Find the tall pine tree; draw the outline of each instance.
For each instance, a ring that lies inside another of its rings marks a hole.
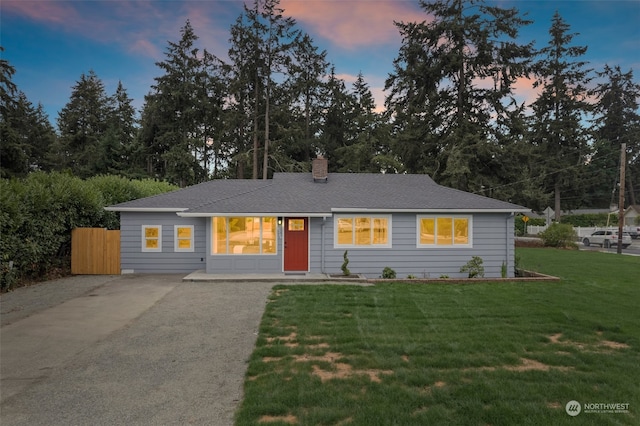
[[[597,102],[594,107],[596,117],[594,121],[594,152],[588,165],[590,179],[593,183],[589,191],[590,199],[590,205],[595,206],[608,207],[611,202],[613,183],[619,181],[619,163],[621,144],[626,144],[628,162],[626,183],[627,193],[625,198],[631,204],[636,204],[636,195],[635,191],[640,190],[640,149],[640,117],[638,113],[640,94],[640,84],[636,83],[631,70],[623,74],[619,66],[611,67],[606,65],[604,71],[597,73],[599,77],[606,80],[596,87]]]
[[[547,191],[554,194],[554,208],[557,221],[560,221],[562,207],[577,207],[582,203],[585,194],[581,182],[585,174],[585,167],[589,152],[587,129],[584,124],[591,107],[587,101],[589,76],[591,70],[586,68],[587,63],[579,59],[586,53],[587,47],[570,45],[576,35],[569,32],[570,28],[557,11],[553,16],[549,43],[539,51],[541,58],[533,65],[536,76],[534,87],[539,87],[541,92],[533,104],[532,137],[540,158],[538,175],[543,177],[541,184]],[[565,203],[561,202],[564,193]]]
[[[474,0],[439,0],[431,2],[420,0],[420,7],[434,19],[416,23],[396,23],[404,40],[398,57],[394,62],[394,71],[387,80],[386,87],[390,92],[385,104],[391,113],[400,119],[394,126],[395,146],[408,172],[428,173],[441,183],[464,190],[477,190],[492,180],[501,166],[494,123],[495,117],[504,113],[513,102],[513,87],[516,79],[526,74],[531,46],[517,43],[519,29],[530,22],[520,17],[517,9],[505,9]]]
[[[58,118],[58,127],[60,134],[59,143],[55,150],[61,167],[71,170],[75,175],[84,178],[92,176],[99,172],[97,160],[101,152],[100,143],[108,128],[108,120],[110,109],[110,100],[106,93],[104,85],[92,69],[88,75],[82,74],[79,81],[73,87],[69,102],[60,110]]]
[[[208,77],[203,61],[195,44],[197,37],[188,20],[181,31],[181,39],[178,43],[170,42],[166,52],[166,59],[155,64],[164,71],[164,75],[155,78],[156,83],[146,97],[142,120],[141,140],[144,146],[148,173],[153,176],[167,179],[181,186],[185,186],[205,180],[209,176],[203,156],[203,148],[210,136],[203,133],[203,116],[204,106],[208,101],[207,96],[209,88]]]

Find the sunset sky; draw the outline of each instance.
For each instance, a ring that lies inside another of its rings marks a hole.
[[[230,26],[242,12],[242,0],[88,0],[62,1],[52,0],[2,0],[0,4],[0,43],[5,49],[1,56],[17,69],[13,81],[33,104],[42,103],[55,126],[59,110],[69,101],[72,88],[83,73],[93,70],[106,86],[107,94],[112,95],[121,80],[138,110],[142,105],[154,79],[163,73],[154,63],[164,60],[168,41],[177,42],[180,38],[180,29],[189,18],[199,41],[199,45],[224,60],[227,56]],[[430,19],[420,8],[417,1],[395,0],[281,0],[280,6],[297,21],[298,27],[310,35],[318,47],[327,51],[327,60],[335,65],[336,73],[350,85],[361,71],[375,97],[378,110],[384,106],[384,81],[392,70],[392,62],[397,56],[401,41],[394,21],[421,21]],[[620,65],[623,71],[634,70],[636,82],[640,80],[640,0],[567,0],[563,1],[521,0],[495,0],[492,4],[504,7],[516,7],[535,22],[521,32],[522,42],[536,40],[537,48],[545,45],[549,39],[548,31],[556,9],[577,35],[573,44],[589,46],[585,58],[591,68],[602,70],[604,64]],[[533,94],[529,82],[521,81],[519,91],[522,98],[531,98]]]

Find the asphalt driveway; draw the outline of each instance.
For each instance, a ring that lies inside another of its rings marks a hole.
[[[74,277],[20,289],[0,297],[0,421],[1,425],[185,425],[232,425],[234,412],[242,396],[242,384],[248,360],[254,346],[260,321],[272,283],[181,282],[182,276],[152,275]]]

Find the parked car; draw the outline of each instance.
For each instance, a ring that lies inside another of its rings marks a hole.
[[[618,242],[618,230],[599,230],[601,231],[596,231],[589,236],[583,239],[583,244],[587,247],[591,245],[599,245],[602,247],[607,248],[612,246],[616,246]],[[622,248],[628,248],[632,243],[631,236],[627,232],[623,232],[622,239]]]
[[[634,225],[630,226],[626,226],[624,227],[624,231],[628,232],[630,235],[632,239],[637,239],[640,235],[640,226]]]

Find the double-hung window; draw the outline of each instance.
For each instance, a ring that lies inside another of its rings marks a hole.
[[[391,216],[387,215],[336,215],[334,218],[334,246],[337,248],[349,247],[360,248],[376,248],[391,247]]]
[[[142,252],[162,252],[162,225],[142,225],[141,233],[142,235]]]
[[[459,215],[421,215],[417,217],[417,246],[426,248],[431,247],[472,247],[472,217]]]
[[[174,225],[174,252],[194,252],[194,225]]]

